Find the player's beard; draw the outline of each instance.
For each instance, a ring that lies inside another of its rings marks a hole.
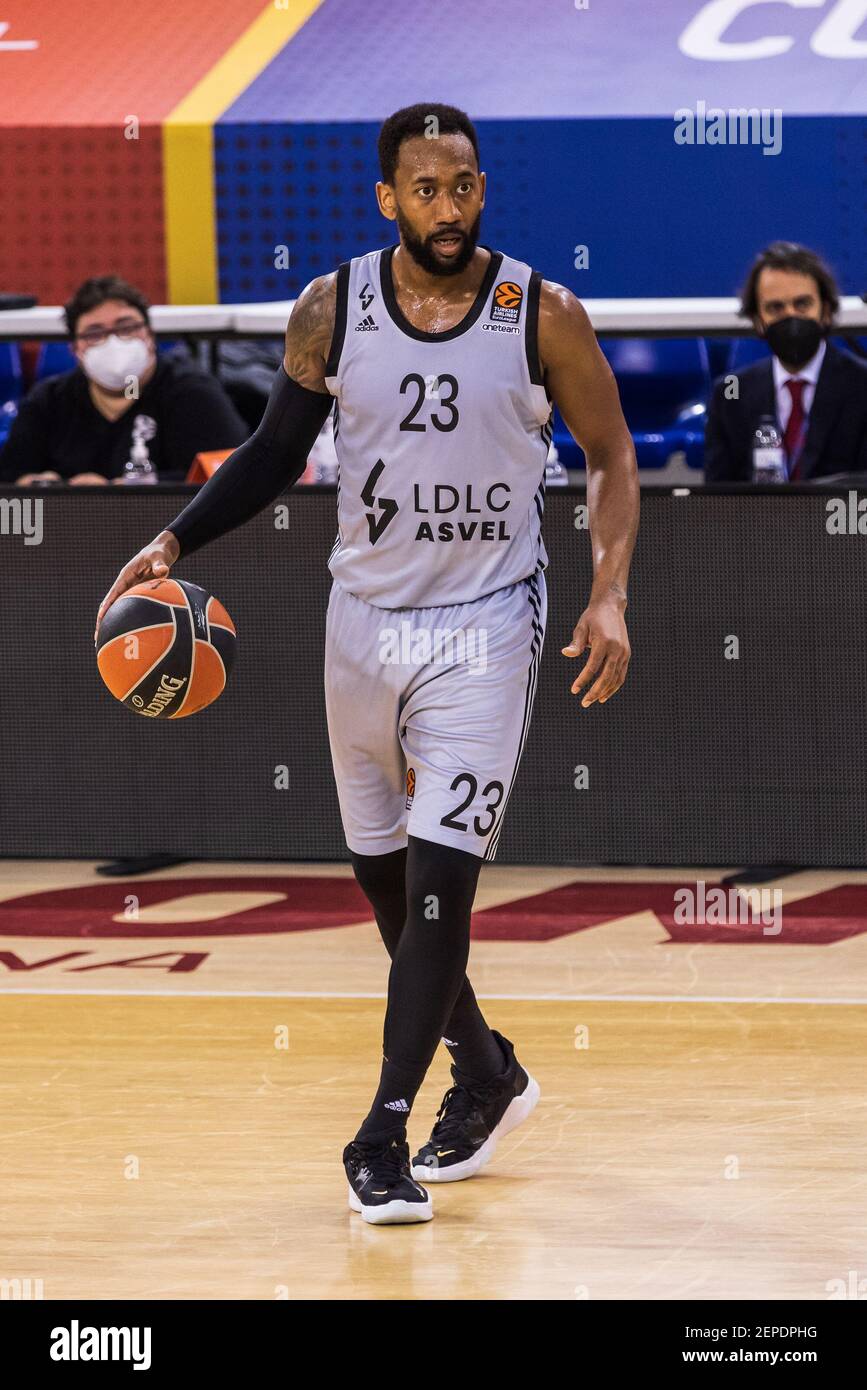
[[[398,208],[397,213],[397,221],[403,244],[410,255],[423,270],[432,275],[445,277],[459,275],[467,266],[475,253],[480,227],[481,212],[477,217],[468,233],[458,232],[454,233],[463,237],[463,245],[458,255],[446,265],[437,259],[432,248],[434,233],[425,238],[418,238]]]

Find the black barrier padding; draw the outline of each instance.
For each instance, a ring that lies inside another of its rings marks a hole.
[[[553,492],[546,504],[550,616],[533,722],[497,856],[500,863],[739,865],[749,863],[855,866],[865,865],[864,615],[867,536],[828,534],[824,495],[645,495],[627,613],[634,658],[626,688],[610,703],[583,711],[568,687],[579,666],[560,656],[589,593],[591,558],[588,533],[572,524],[582,493]],[[0,793],[0,854],[7,856],[121,857],[160,853],[200,859],[347,859],[330,765],[322,688],[324,621],[330,581],[325,562],[335,535],[335,496],[322,490],[287,493],[288,529],[274,529],[274,509],[177,566],[176,575],[204,586],[226,606],[238,629],[238,659],[226,692],[212,707],[183,721],[146,720],[116,703],[98,677],[92,640],[94,612],[119,567],[179,509],[179,490],[95,490],[43,496],[43,542],[29,547],[14,531],[14,514],[0,510],[3,583],[0,622],[3,736]],[[589,788],[573,786],[578,766],[588,768]],[[288,768],[288,791],[274,788],[280,766]],[[725,643],[738,638],[739,659],[726,660]]]

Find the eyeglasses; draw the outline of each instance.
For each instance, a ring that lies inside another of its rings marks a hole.
[[[106,341],[109,336],[115,335],[125,341],[132,339],[140,335],[148,326],[144,320],[136,321],[123,321],[107,329],[94,327],[74,336],[76,341],[88,347],[100,345]]]

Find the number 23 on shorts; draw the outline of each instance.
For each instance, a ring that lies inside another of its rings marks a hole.
[[[479,791],[477,778],[468,773],[461,773],[451,782],[451,790],[457,792],[465,785],[467,789],[464,799],[442,818],[440,824],[446,827],[465,832],[470,829],[470,824],[457,818],[465,813],[477,797]],[[481,795],[488,799],[481,815],[477,815],[473,818],[472,827],[476,835],[483,837],[488,835],[494,827],[497,808],[501,805],[504,789],[502,782],[491,780],[481,790]],[[490,817],[486,823],[484,816]]]

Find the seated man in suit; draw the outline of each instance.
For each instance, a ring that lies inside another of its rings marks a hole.
[[[705,443],[705,481],[751,482],[753,436],[763,416],[775,419],[783,439],[789,481],[802,481],[830,474],[867,471],[867,364],[826,342],[839,302],[834,276],[817,254],[793,243],[775,242],[755,260],[742,295],[741,314],[751,317],[757,334],[766,340],[773,356],[717,381],[708,410]]]

